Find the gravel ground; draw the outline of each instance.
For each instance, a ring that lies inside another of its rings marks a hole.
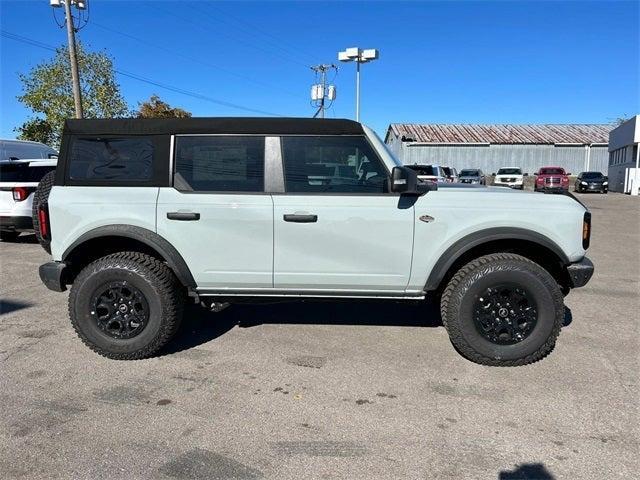
[[[638,343],[640,212],[639,199],[617,194],[579,196],[593,211],[594,236],[589,254],[597,268],[591,284],[568,295],[566,323],[555,350],[545,359],[531,366],[512,368],[486,368],[465,360],[453,349],[433,306],[378,302],[342,303],[288,303],[266,306],[235,306],[217,315],[189,307],[180,336],[157,358],[133,362],[114,362],[95,355],[76,338],[67,316],[67,295],[48,291],[38,279],[37,266],[48,258],[31,236],[22,236],[19,243],[0,245],[1,278],[0,347],[0,478],[221,478],[320,478],[623,479],[636,478],[640,470],[639,437]]]

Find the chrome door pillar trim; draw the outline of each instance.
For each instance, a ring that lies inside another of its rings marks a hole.
[[[265,136],[265,176],[264,180],[265,192],[270,193],[284,193],[284,179],[281,143],[280,137],[276,136]]]

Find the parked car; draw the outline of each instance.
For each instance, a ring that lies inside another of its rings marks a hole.
[[[457,169],[456,169],[452,167],[448,167],[444,166],[446,167],[442,167],[443,170],[447,181],[450,183],[457,183],[458,181],[458,174]]]
[[[460,183],[477,184],[486,185],[486,179],[484,174],[481,169],[464,169],[460,171],[459,180]]]
[[[44,144],[39,142],[19,140],[12,140],[0,139],[0,161],[7,160],[18,160],[53,159],[57,159],[58,153],[56,150]]]
[[[350,120],[270,118],[160,119],[67,120],[63,132],[60,168],[42,179],[35,202],[39,242],[52,253],[52,260],[40,267],[40,278],[49,289],[62,292],[70,284],[69,307],[71,322],[84,343],[101,355],[115,359],[139,359],[156,353],[178,330],[184,299],[191,298],[217,311],[232,302],[310,298],[420,300],[429,294],[439,299],[443,323],[458,351],[477,363],[507,366],[526,364],[540,359],[552,350],[564,320],[563,295],[589,282],[594,266],[585,255],[589,244],[591,215],[574,197],[515,193],[509,189],[467,188],[419,181],[415,170],[401,165],[371,129]],[[338,171],[336,163],[359,172],[357,178]],[[321,169],[333,177],[318,182],[316,172]]]
[[[23,232],[33,230],[32,215],[32,204],[36,187],[45,174],[55,170],[57,160],[16,160],[14,161],[0,161],[0,240],[5,241],[13,241]]]
[[[569,177],[570,173],[565,172],[564,168],[558,167],[542,167],[535,173],[536,177],[534,189],[536,191],[542,191],[563,192],[568,191],[569,185]]]
[[[522,190],[524,187],[524,176],[521,168],[517,167],[505,167],[499,169],[496,175],[494,175],[494,179],[493,184],[496,186],[504,186],[516,189]]]
[[[447,183],[447,176],[442,166],[436,165],[420,165],[416,164],[414,165],[407,165],[408,168],[414,170],[417,174],[418,179],[424,182],[424,181],[440,183]]]
[[[608,193],[608,177],[603,175],[601,172],[591,171],[589,172],[581,172],[577,177],[574,186],[574,192],[593,192]]]

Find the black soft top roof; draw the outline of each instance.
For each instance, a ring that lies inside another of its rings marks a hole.
[[[132,118],[110,119],[69,119],[65,121],[64,134],[110,135],[126,134],[131,135],[168,134],[261,134],[268,135],[291,134],[318,135],[350,135],[363,133],[362,125],[352,120],[338,119],[290,118],[230,117],[202,117],[200,118],[142,119]]]

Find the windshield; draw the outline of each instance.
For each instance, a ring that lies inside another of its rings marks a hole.
[[[460,172],[460,176],[480,176],[479,170],[469,169],[465,169],[467,170],[463,170]]]
[[[522,173],[520,168],[502,168],[498,170],[497,174],[500,175],[519,175]]]
[[[564,175],[565,173],[563,169],[561,168],[542,168],[544,169],[540,169],[540,174],[545,175],[550,175],[548,174],[555,175]]]
[[[31,166],[27,163],[19,163],[17,164],[0,164],[0,182],[39,182],[46,173],[55,170],[56,166]]]
[[[437,176],[436,170],[433,166],[429,165],[408,165],[407,167],[417,172],[418,175],[420,175]]]
[[[585,172],[582,174],[582,178],[585,179],[603,179],[604,177],[604,175],[602,173],[598,172]]]

